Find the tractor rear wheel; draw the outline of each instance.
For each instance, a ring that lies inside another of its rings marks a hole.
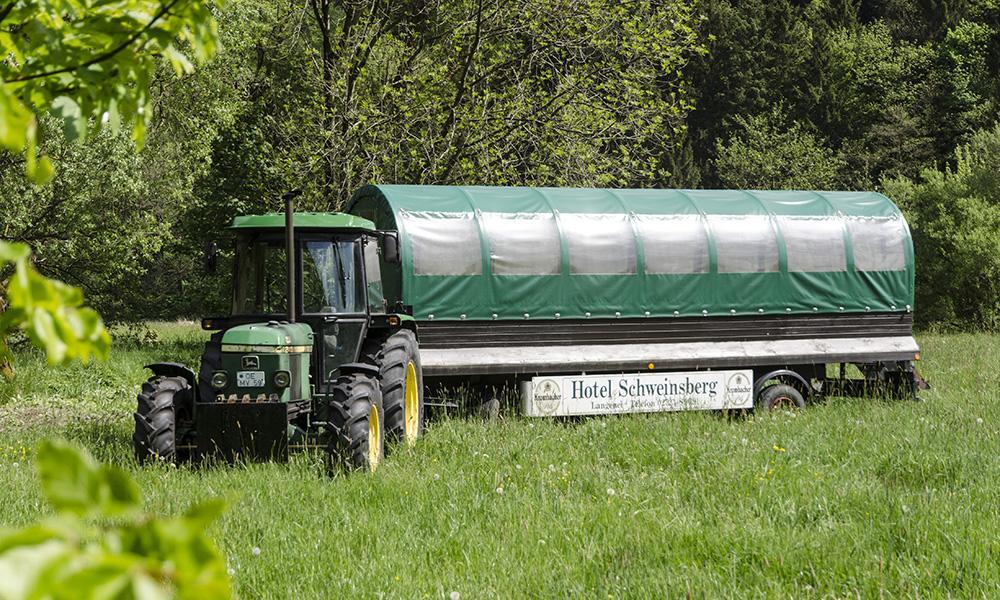
[[[385,415],[385,433],[390,444],[403,441],[408,445],[413,445],[424,430],[424,396],[422,372],[417,340],[413,332],[405,329],[397,331],[385,339],[376,347],[370,345],[365,357],[379,368],[379,383]]]
[[[192,402],[192,388],[184,378],[175,376],[156,376],[143,383],[141,392],[137,395],[137,408],[134,414],[135,424],[133,442],[136,458],[141,463],[151,460],[161,460],[169,462],[185,458],[186,453],[179,453],[176,446],[177,440],[177,421],[178,413],[185,413],[185,407]]]
[[[328,404],[329,420],[329,437],[327,445],[328,461],[331,472],[336,466],[371,471],[376,470],[384,455],[384,417],[381,394],[377,381],[371,376],[361,373],[353,373],[338,377],[331,389],[331,397]]]

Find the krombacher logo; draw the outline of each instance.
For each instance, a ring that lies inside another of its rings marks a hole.
[[[542,415],[553,415],[558,409],[562,399],[561,391],[557,382],[551,379],[545,379],[538,383],[534,390],[533,401],[536,408]]]

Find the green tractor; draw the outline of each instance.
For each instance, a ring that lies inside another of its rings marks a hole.
[[[373,471],[393,444],[413,444],[422,433],[424,417],[423,384],[415,321],[401,306],[388,307],[382,291],[381,266],[399,264],[399,245],[395,232],[378,232],[370,220],[342,213],[295,213],[289,195],[285,212],[237,217],[232,224],[236,242],[232,315],[228,317],[203,319],[201,327],[214,332],[204,350],[199,372],[174,362],[147,365],[154,375],[142,385],[135,414],[134,449],[139,462],[152,460],[177,461],[214,455],[230,460],[284,460],[291,449],[322,448],[329,454],[329,464]]]

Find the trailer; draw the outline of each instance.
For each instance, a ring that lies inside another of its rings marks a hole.
[[[519,390],[523,412],[530,416],[574,415],[667,410],[799,407],[822,394],[884,394],[912,398],[922,382],[913,366],[920,352],[912,333],[915,273],[912,240],[902,213],[885,195],[869,192],[688,190],[637,190],[371,185],[356,192],[346,211],[374,222],[377,229],[398,238],[399,261],[383,265],[382,282],[388,304],[416,319],[424,381],[433,389],[462,383],[479,385],[490,402],[490,390],[511,383]],[[847,377],[850,365],[856,366],[860,376]]]

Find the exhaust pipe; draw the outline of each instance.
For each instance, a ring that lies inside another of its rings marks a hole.
[[[295,272],[295,261],[294,228],[293,222],[294,212],[294,206],[293,201],[297,196],[301,195],[301,190],[292,190],[284,194],[285,207],[286,248],[288,277],[287,280],[287,305],[288,323],[296,323],[296,295]]]

